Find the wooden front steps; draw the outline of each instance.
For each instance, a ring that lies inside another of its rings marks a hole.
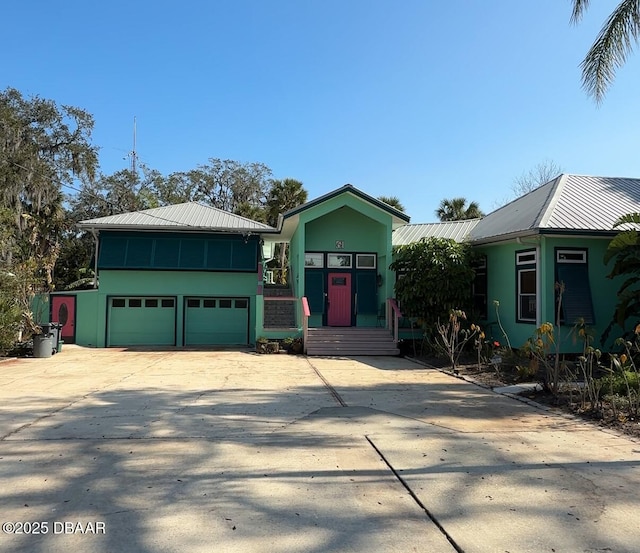
[[[308,356],[354,356],[358,355],[377,356],[397,356],[400,352],[393,340],[393,336],[389,330],[384,328],[342,327],[320,327],[308,329],[308,335],[306,347]]]

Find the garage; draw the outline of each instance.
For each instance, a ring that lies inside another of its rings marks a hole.
[[[149,346],[176,345],[176,299],[172,297],[110,297],[108,301],[108,327],[107,346]]]
[[[249,340],[249,298],[210,297],[186,297],[185,304],[184,345],[247,345]]]

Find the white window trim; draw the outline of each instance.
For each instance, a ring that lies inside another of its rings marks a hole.
[[[537,265],[537,250],[530,250],[528,251],[516,252],[516,264],[519,265]],[[531,260],[527,258],[533,256]],[[526,257],[527,259],[522,259]]]
[[[319,252],[305,252],[305,268],[324,268],[324,254]],[[310,259],[314,259],[314,261],[319,261],[319,264],[308,265],[307,262],[308,257]]]
[[[556,250],[556,263],[567,264],[571,263],[576,264],[587,264],[587,250]],[[575,256],[576,255],[580,255],[581,259],[562,259],[561,256],[567,254]]]
[[[353,258],[352,254],[342,253],[327,253],[327,267],[337,269],[343,268],[344,269],[353,267]],[[332,265],[330,259],[336,259],[340,258],[343,257],[349,257],[349,265],[343,265],[339,264],[337,265]]]
[[[367,253],[365,254],[356,254],[356,268],[359,269],[364,269],[375,270],[377,267],[377,255],[373,253]],[[364,258],[362,257],[373,258],[373,265],[371,266],[367,265],[365,266],[361,266],[360,263],[360,258]]]
[[[537,267],[533,266],[534,267],[521,268],[517,270],[517,297],[518,301],[517,308],[517,320],[523,322],[536,322],[538,313],[538,307],[537,280],[536,282],[536,290],[533,294],[529,293],[523,293],[521,289],[521,274],[527,272],[534,272],[537,278]],[[536,303],[536,316],[533,318],[524,317],[521,311],[522,304],[521,300],[523,296],[534,296]]]

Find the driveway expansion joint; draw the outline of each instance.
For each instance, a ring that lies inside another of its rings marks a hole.
[[[337,391],[322,374],[311,362],[307,356],[305,356],[306,361],[319,378],[320,378],[324,385],[332,396],[341,407],[348,407],[347,403],[345,402]]]
[[[369,436],[365,435],[365,438],[387,466],[402,485],[407,491],[416,504],[424,511],[427,516],[450,543],[457,553],[465,553],[464,549],[459,546],[439,521],[429,510],[415,493],[406,481],[402,478],[397,470],[393,466],[386,457]]]

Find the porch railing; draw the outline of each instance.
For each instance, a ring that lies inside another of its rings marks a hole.
[[[397,304],[396,300],[392,298],[388,298],[386,305],[386,315],[387,329],[391,330],[393,334],[394,343],[397,344],[398,342],[398,337],[399,321],[402,317],[402,314]]]
[[[307,297],[302,297],[301,300],[302,322],[303,338],[303,350],[305,354],[307,353],[308,333],[308,319],[310,315],[310,311],[308,302]]]
[[[290,272],[290,268],[288,264],[285,268],[265,268],[263,274],[263,283],[270,285],[281,285],[279,286],[291,285]]]

